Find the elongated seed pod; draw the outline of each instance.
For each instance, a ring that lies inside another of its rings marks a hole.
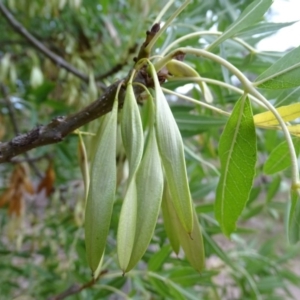
[[[121,127],[122,139],[125,150],[129,163],[129,172],[128,185],[137,170],[140,163],[142,157],[144,144],[143,131],[142,123],[140,114],[136,99],[132,85],[132,82],[130,81],[127,86],[122,114]]]
[[[190,235],[187,234],[182,225],[177,215],[172,202],[170,192],[168,189],[167,185],[165,185],[163,198],[162,202],[162,206],[164,217],[164,222],[166,214],[172,218],[168,220],[171,224],[172,236],[176,233],[180,243],[185,253],[187,259],[193,268],[199,272],[203,270],[205,266],[205,259],[203,241],[200,227],[198,221],[197,215],[193,207],[194,219],[194,223],[193,230]],[[175,247],[178,247],[177,243]],[[171,242],[172,248],[173,246]]]
[[[176,212],[183,226],[188,233],[191,233],[193,229],[193,221],[192,202],[188,182],[185,162],[183,142],[177,125],[169,106],[160,86],[154,66],[150,63],[150,67],[155,86],[156,116],[156,123],[155,125],[157,141],[162,164],[164,168],[166,180],[167,180]]]
[[[127,85],[121,123],[121,131],[123,143],[129,164],[129,172],[127,189],[122,206],[118,227],[117,240],[117,251],[120,268],[125,272],[130,260],[134,244],[136,225],[137,201],[137,194],[135,178],[138,168],[140,164],[143,152],[144,144],[143,130],[141,118],[139,110],[132,85],[133,73]]]
[[[116,98],[111,113],[105,115],[100,127],[96,142],[97,144],[94,151],[94,156],[91,164],[90,183],[85,214],[85,239],[88,264],[94,273],[98,266],[106,245],[106,241],[109,229],[114,201],[116,186],[116,141],[117,119],[118,102]]]
[[[205,82],[201,81],[201,77],[198,73],[198,72],[188,65],[186,63],[176,60],[172,59],[174,60],[169,61],[166,65],[167,70],[174,76],[177,77],[194,77],[199,78],[198,84],[201,90],[204,97],[205,101],[209,103],[213,102],[213,97],[210,91],[210,90]]]
[[[140,165],[136,176],[137,188],[137,197],[138,201],[137,206],[137,219],[135,237],[134,245],[129,264],[126,269],[127,272],[134,267],[144,254],[146,251],[153,235],[160,209],[163,189],[163,174],[154,128],[149,132],[149,137],[144,156]]]
[[[123,202],[119,220],[117,236],[117,250],[119,265],[122,271],[125,272],[129,263],[133,248],[135,237],[136,227],[137,205],[137,191],[136,186],[135,175],[130,182]]]
[[[167,197],[171,197],[168,194],[169,192],[165,183],[163,194],[161,208],[162,208],[162,212],[164,225],[168,239],[169,239],[171,246],[173,250],[176,254],[177,255],[179,254],[180,246],[179,235],[178,237],[177,227],[175,223],[178,218],[173,206],[171,202]]]

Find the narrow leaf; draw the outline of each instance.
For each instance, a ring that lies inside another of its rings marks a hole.
[[[256,137],[250,102],[248,98],[243,96],[236,104],[232,113],[225,127],[220,139],[219,148],[219,152],[221,164],[221,175],[216,193],[215,212],[216,218],[220,224],[223,232],[228,236],[235,230],[237,220],[241,213],[249,197],[255,173],[256,155]]]
[[[300,124],[296,124],[298,125],[294,125],[288,126],[288,131],[292,134],[296,136],[300,137]]]
[[[282,179],[279,175],[272,177],[272,182],[268,185],[266,199],[266,203],[268,203],[272,201],[275,197],[280,188],[281,184],[281,179]]]
[[[272,151],[264,165],[263,169],[264,173],[269,175],[274,174],[281,171],[285,169],[291,165],[291,160],[288,145],[286,141],[284,141],[281,143]],[[295,141],[295,145],[296,153],[299,153],[300,147],[300,143],[297,141]]]
[[[284,121],[287,122],[294,120],[300,117],[300,103],[294,103],[294,104],[283,106],[276,108],[276,109]],[[255,124],[255,125],[268,126],[278,125],[279,124],[277,119],[273,113],[269,111],[261,113],[260,113],[253,116]]]
[[[108,234],[113,207],[116,185],[116,142],[118,101],[116,99],[112,111],[112,112],[105,115],[99,129],[99,134],[97,134],[97,144],[94,151],[94,157],[91,164],[90,183],[85,214],[85,238],[87,257],[89,265],[93,272],[95,272],[98,266],[106,245],[106,239]]]
[[[300,48],[299,46],[285,55],[259,76],[255,79],[256,86],[261,88],[276,89],[284,89],[288,88],[297,87],[300,85],[300,64],[299,60],[300,52]]]
[[[297,191],[293,190],[291,192],[291,200],[289,213],[288,226],[288,234],[289,242],[292,244],[296,244],[300,239],[300,200]]]
[[[297,22],[295,21],[291,22],[279,23],[263,22],[250,26],[239,32],[238,36],[245,37],[251,37],[254,35],[271,34],[275,33],[281,29],[292,25]]]
[[[274,104],[275,107],[280,107],[278,106],[287,105],[296,102],[300,99],[300,86],[296,88],[287,89],[283,90],[278,96]]]
[[[153,271],[155,272],[160,271],[163,267],[163,265],[169,257],[171,253],[171,249],[169,245],[164,245],[156,252],[152,255],[148,262],[148,263],[147,267],[149,271]]]
[[[165,174],[170,190],[175,209],[183,226],[188,233],[191,233],[193,226],[193,220],[192,203],[187,176],[184,153],[183,142],[178,127],[159,83],[158,78],[154,66],[150,64],[151,71],[153,78],[155,87],[156,121],[155,126],[160,155],[165,172]]]
[[[207,48],[207,50],[211,50],[227,39],[232,37],[237,33],[259,21],[263,16],[272,4],[273,0],[256,0],[251,3],[242,13],[232,25],[228,27],[226,31]]]
[[[218,116],[196,115],[188,112],[182,111],[172,111],[179,129],[182,135],[185,137],[196,135],[203,132],[208,131],[214,128],[218,128],[226,123],[227,119],[227,118]]]

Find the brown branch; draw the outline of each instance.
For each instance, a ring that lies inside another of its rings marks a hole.
[[[58,117],[54,119],[47,125],[39,126],[24,134],[18,135],[8,142],[0,143],[0,163],[10,161],[15,156],[41,146],[56,143],[62,141],[64,137],[71,133],[76,129],[84,125],[105,114],[111,110],[119,82],[116,82],[109,87],[100,98],[77,113],[64,117]],[[124,92],[122,88],[119,95],[119,100],[121,103],[124,98]]]
[[[58,295],[51,297],[47,300],[62,300],[72,295],[79,293],[83,290],[91,287],[97,282],[99,278],[108,272],[107,270],[102,270],[104,271],[101,271],[97,279],[93,279],[90,281],[82,285],[76,284],[71,285],[70,287],[63,292]]]
[[[35,148],[46,145],[60,142],[69,134],[80,127],[111,111],[118,85],[122,81],[126,82],[128,80],[128,76],[123,80],[117,81],[106,89],[101,97],[77,113],[64,117],[55,117],[49,124],[36,127],[27,133],[14,137],[11,141],[0,143],[0,163],[9,162],[14,157]],[[137,74],[134,81],[142,84],[147,87],[153,87],[153,82],[149,76],[143,67]],[[125,93],[125,88],[121,87],[118,98],[119,102],[119,108],[123,105]],[[139,99],[139,95],[145,90],[139,85],[134,85],[135,94],[137,99]],[[148,57],[149,54],[144,51],[145,42],[141,47],[138,57],[140,58]],[[155,35],[154,30],[151,30],[151,35],[147,31],[147,42]],[[166,79],[164,75],[159,76],[161,83]],[[157,29],[158,24],[155,24],[151,29]]]
[[[109,70],[106,72],[102,74],[97,75],[95,78],[97,80],[102,80],[116,73],[122,69],[122,68],[128,64],[129,59],[130,55],[134,53],[136,51],[137,45],[136,43],[135,45],[134,45],[128,49],[127,54],[125,60],[123,57],[123,62],[117,64]]]
[[[88,76],[77,69],[61,57],[51,51],[46,47],[29,32],[18,22],[4,5],[0,0],[0,11],[5,18],[15,31],[25,38],[28,42],[42,53],[58,66],[63,68],[74,75],[78,77],[85,82],[89,82],[89,76]],[[101,84],[102,89],[106,87]]]

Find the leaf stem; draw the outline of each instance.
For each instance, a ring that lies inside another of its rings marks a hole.
[[[214,32],[208,31],[197,31],[199,32],[195,32],[182,36],[182,37],[177,39],[168,46],[161,54],[162,55],[164,55],[171,49],[175,46],[179,44],[179,43],[192,38],[195,37],[205,35],[221,36],[224,33],[219,31]],[[232,38],[232,40],[238,43],[244,47],[252,53],[258,53],[258,51],[249,44],[239,38]]]
[[[189,81],[200,82],[200,81],[216,85],[229,89],[236,92],[240,94],[244,94],[244,90],[238,88],[230,84],[226,83],[225,82],[209,78],[201,77],[202,78],[196,77],[171,77],[167,79],[170,81],[176,81],[174,80],[183,81]],[[261,105],[262,105],[261,101],[257,98],[252,95],[249,95],[249,98],[255,102]]]
[[[158,15],[153,23],[154,24],[158,23],[162,20],[161,19],[166,12],[171,6],[174,2],[174,0],[169,0],[167,4],[166,4]]]
[[[186,0],[172,15],[166,22],[156,35],[153,38],[150,42],[145,49],[148,53],[150,53],[152,48],[158,39],[162,34],[169,26],[172,21],[180,14],[191,1],[192,0]]]
[[[252,82],[248,80],[242,72],[229,62],[219,56],[205,50],[190,48],[183,47],[175,50],[169,53],[164,59],[164,61],[171,59],[179,52],[192,54],[198,56],[204,57],[213,61],[225,67],[235,75],[240,81],[244,85],[245,93],[249,93],[258,99],[273,113],[281,127],[288,145],[291,159],[292,175],[292,189],[298,188],[299,184],[299,174],[297,157],[292,140],[291,136],[285,123],[278,112],[261,93],[256,90]]]
[[[227,112],[213,106],[195,99],[181,94],[168,89],[162,87],[162,90],[167,93],[170,94],[177,96],[192,103],[196,104],[209,109],[223,115],[228,116],[226,117],[230,116],[230,113]]]

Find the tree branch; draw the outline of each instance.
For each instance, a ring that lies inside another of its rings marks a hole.
[[[51,297],[47,300],[62,300],[72,295],[79,293],[83,290],[91,287],[96,283],[99,278],[108,272],[107,270],[102,270],[97,279],[93,279],[90,281],[82,285],[76,284],[71,285],[68,289],[56,296]]]
[[[134,45],[128,49],[127,54],[125,60],[124,57],[122,62],[117,64],[109,70],[103,74],[100,74],[95,77],[96,80],[102,80],[120,71],[123,67],[127,65],[129,60],[130,55],[134,53],[137,47],[137,44]]]
[[[53,62],[58,66],[63,68],[74,75],[78,77],[85,82],[89,82],[89,77],[85,74],[80,71],[66,61],[61,57],[52,52],[39,41],[18,22],[0,0],[0,11],[5,18],[15,31],[25,38],[29,43],[41,52]],[[106,88],[102,83],[101,85],[102,88]]]
[[[4,162],[8,162],[15,156],[41,146],[56,143],[62,141],[64,137],[71,133],[76,129],[84,125],[105,114],[111,110],[119,82],[119,81],[107,88],[102,96],[97,100],[77,113],[64,117],[58,117],[54,119],[47,125],[39,126],[24,134],[18,135],[8,142],[0,143],[0,163]],[[124,89],[121,88],[119,98],[120,103],[122,104],[124,97]]]
[[[11,141],[0,143],[0,163],[9,162],[14,157],[35,148],[46,145],[60,142],[69,134],[80,127],[111,111],[119,83],[122,81],[126,82],[128,75],[125,79],[117,81],[106,89],[101,97],[77,113],[64,117],[55,117],[49,124],[36,127],[27,133],[14,137]],[[134,82],[136,82],[147,87],[153,87],[153,80],[149,78],[146,70],[143,68],[137,72]],[[150,31],[147,31],[147,35],[146,42],[149,42],[154,36],[157,31],[158,24],[154,24]],[[123,105],[125,94],[125,88],[123,85],[119,92],[118,98],[119,102],[119,109]],[[137,100],[140,94],[144,92],[144,89],[139,85],[134,85],[134,90]],[[149,54],[144,51],[145,42],[141,47],[138,57],[139,59],[147,57]],[[161,83],[165,81],[165,76],[159,76]]]

